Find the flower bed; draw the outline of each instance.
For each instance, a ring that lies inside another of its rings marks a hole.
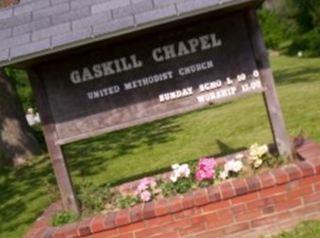
[[[160,237],[217,237],[234,235],[238,237],[247,236],[255,237],[259,234],[266,234],[266,230],[272,233],[295,224],[301,219],[318,218],[320,209],[320,146],[309,141],[298,149],[299,155],[305,160],[286,165],[245,178],[239,178],[223,181],[215,185],[202,188],[196,188],[184,194],[168,198],[159,197],[151,202],[141,203],[129,208],[114,212],[89,218],[77,223],[55,228],[49,226],[49,217],[52,213],[51,209],[35,225],[33,229],[28,233],[27,237]],[[150,190],[155,188],[154,180],[145,179],[141,181],[134,182],[123,185],[119,189],[124,192],[136,191],[141,200],[149,201],[154,196]],[[203,159],[199,163],[195,172],[195,177],[198,183],[213,177],[212,171],[215,162],[209,159]],[[188,167],[175,165],[172,173],[163,175],[173,183],[181,179],[186,179],[192,174]],[[234,161],[219,171],[215,170],[216,178],[227,171],[233,173],[241,167],[240,163]],[[231,160],[234,156],[216,160],[218,165]],[[146,191],[150,192],[146,194],[142,194]]]

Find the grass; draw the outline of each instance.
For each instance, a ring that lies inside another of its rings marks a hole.
[[[284,232],[281,234],[277,236],[272,237],[275,238],[319,238],[320,236],[320,222],[318,221],[305,221],[307,222],[303,222],[297,226],[294,230],[286,232]]]
[[[254,142],[269,143],[272,139],[262,98],[259,94],[230,103],[193,112],[144,125],[112,133],[90,140],[83,141],[65,146],[64,150],[74,182],[78,185],[85,180],[101,185],[107,182],[117,184],[166,170],[173,162],[187,162],[203,156],[224,154],[232,152],[248,146]],[[13,238],[20,238],[41,212],[52,200],[48,195],[53,189],[54,180],[48,157],[44,155],[34,159],[30,165],[16,170],[0,169],[0,237]],[[318,124],[320,116],[319,108],[320,100],[320,59],[303,59],[284,57],[272,58],[272,63],[277,81],[277,88],[289,132],[293,135],[297,134],[302,130],[311,138],[320,142],[320,128]]]

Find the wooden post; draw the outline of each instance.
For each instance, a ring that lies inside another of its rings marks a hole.
[[[61,146],[56,143],[58,138],[56,132],[51,110],[49,105],[45,88],[43,81],[39,78],[37,73],[31,69],[28,73],[30,80],[32,86],[35,94],[38,108],[40,114],[45,138],[49,153],[51,158],[54,171],[56,177],[62,200],[63,206],[66,211],[70,211],[79,214],[80,212],[78,204],[69,173],[63,154]]]
[[[283,116],[279,101],[276,90],[275,83],[272,71],[270,68],[270,66],[267,49],[266,49],[256,13],[256,10],[249,10],[246,14],[246,22],[248,27],[248,31],[252,46],[256,63],[259,71],[262,84],[265,89],[263,95],[265,104],[267,109],[269,120],[273,135],[273,138],[278,150],[279,154],[284,157],[290,160],[294,159],[294,152],[293,145],[287,133]]]

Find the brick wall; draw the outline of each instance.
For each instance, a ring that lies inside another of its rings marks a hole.
[[[204,189],[199,189],[185,195],[144,204],[140,204],[134,207],[109,214],[89,218],[78,223],[65,226],[61,228],[49,228],[46,216],[39,219],[27,236],[33,238],[37,237],[56,238],[60,237],[121,238],[172,238],[255,237],[277,233],[285,229],[291,228],[303,220],[320,219],[320,145],[309,143],[300,148],[299,152],[305,160],[281,167],[262,174],[244,179],[237,179]]]

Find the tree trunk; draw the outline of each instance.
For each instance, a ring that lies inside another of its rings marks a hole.
[[[26,121],[24,113],[16,92],[15,87],[14,88],[10,79],[5,75],[4,69],[0,69],[0,165],[19,165],[25,163],[27,159],[34,155],[38,154],[40,150],[38,143],[31,132],[29,127]]]

